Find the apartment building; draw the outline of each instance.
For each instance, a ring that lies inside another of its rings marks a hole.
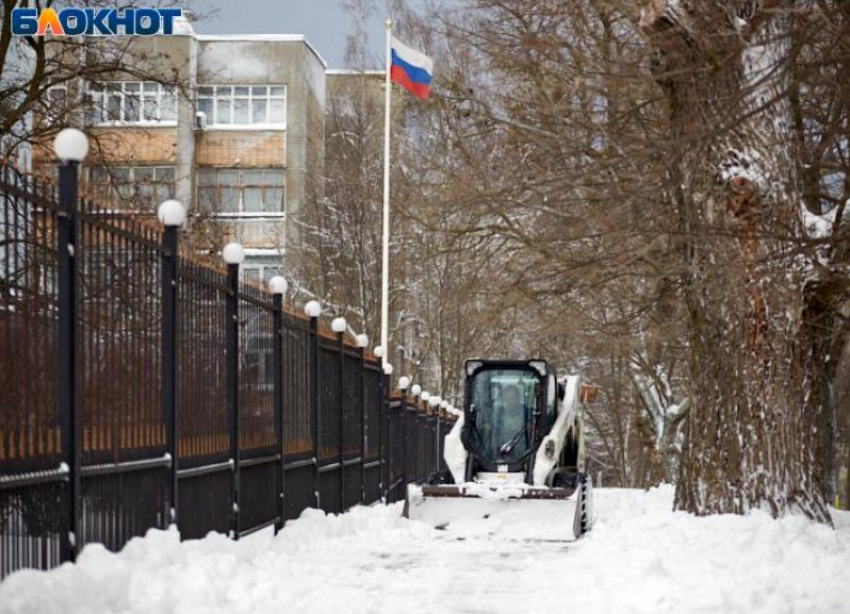
[[[182,22],[173,36],[112,38],[107,42],[128,55],[124,70],[99,73],[96,79],[75,78],[49,91],[50,107],[70,125],[84,125],[92,146],[83,168],[83,191],[107,205],[117,204],[130,212],[153,215],[163,199],[176,198],[188,206],[190,227],[183,240],[218,262],[218,252],[228,241],[237,240],[246,248],[243,277],[260,283],[284,273],[304,301],[318,294],[329,306],[352,305],[378,287],[378,260],[369,265],[374,277],[359,280],[368,291],[342,296],[354,286],[323,287],[319,236],[328,229],[315,221],[329,211],[323,208],[325,192],[331,201],[352,188],[364,193],[348,201],[375,202],[370,190],[380,189],[381,177],[375,174],[365,186],[357,154],[339,145],[350,134],[362,131],[365,166],[375,172],[373,161],[383,148],[384,71],[329,69],[317,50],[301,35],[198,35],[188,22]],[[421,336],[418,321],[411,320],[392,333],[401,354],[393,357],[404,370],[412,363],[421,370]],[[377,298],[349,317],[375,338],[377,331]],[[49,146],[32,150],[32,165],[52,174],[53,156]],[[393,108],[393,122],[400,124],[406,111],[401,97]],[[380,212],[375,210],[372,223],[379,224]],[[375,244],[371,252],[377,260],[380,247]]]
[[[84,123],[94,143],[84,173],[86,191],[100,197],[122,201],[131,208],[153,212],[160,201],[174,196],[187,205],[192,215],[193,236],[213,250],[231,240],[241,241],[246,250],[244,276],[262,281],[281,271],[300,271],[307,208],[320,200],[324,159],[325,61],[302,35],[199,35],[185,22],[176,36],[127,38],[127,51],[145,67],[137,72],[151,76],[145,81],[127,71],[106,76],[97,82],[69,86],[82,91],[68,92],[58,87],[54,97],[82,96],[86,99]]]

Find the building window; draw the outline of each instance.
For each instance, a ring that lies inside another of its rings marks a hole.
[[[240,268],[244,280],[260,284],[265,287],[270,279],[275,276],[283,275],[279,257],[274,263],[271,259],[266,259],[254,258],[248,257]]]
[[[202,86],[198,88],[198,110],[206,115],[208,126],[260,126],[264,125],[282,127],[286,125],[286,86]]]
[[[130,202],[135,209],[154,211],[161,202],[173,197],[175,182],[175,167],[155,166],[145,166],[143,167],[92,167],[89,172],[89,180],[91,188],[95,195],[108,202],[116,198]]]
[[[52,108],[55,104],[63,108],[67,103],[67,83],[54,84],[47,89],[47,99],[48,103]]]
[[[176,122],[176,99],[175,88],[155,82],[128,82],[90,83],[87,90],[90,104],[89,113],[89,122],[94,125],[113,124],[145,125]]]
[[[202,212],[221,214],[251,214],[258,215],[279,214],[284,211],[284,169],[276,168],[248,168],[244,169],[226,168],[200,168],[198,172],[198,182],[197,196],[199,208]]]
[[[45,107],[45,115],[50,119],[56,121],[63,117],[67,113],[68,91],[66,83],[63,83],[51,86],[47,89]]]

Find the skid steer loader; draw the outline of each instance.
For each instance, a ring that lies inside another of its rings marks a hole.
[[[582,413],[582,387],[578,376],[570,376],[559,382],[553,367],[543,360],[510,361],[498,360],[468,360],[465,365],[465,396],[463,412],[444,441],[444,458],[448,471],[436,474],[424,485],[409,485],[404,510],[405,516],[466,537],[472,535],[498,535],[521,539],[575,540],[590,530],[592,522],[592,483],[584,473],[584,453]]]

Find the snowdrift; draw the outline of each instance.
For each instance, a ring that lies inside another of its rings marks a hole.
[[[585,614],[668,613],[825,614],[850,612],[850,512],[835,512],[836,531],[795,516],[776,521],[758,510],[746,517],[726,516],[699,518],[671,511],[672,490],[666,487],[648,492],[606,489],[596,490],[597,523],[592,533],[578,543],[531,542],[476,533],[463,540],[401,517],[401,506],[360,508],[335,518],[310,509],[275,538],[266,532],[235,543],[219,535],[181,543],[175,531],[150,531],[145,538],[133,540],[117,555],[95,544],[85,548],[77,565],[67,564],[50,572],[20,571],[0,584],[0,614],[136,613],[143,614],[289,613],[310,614],[494,612],[499,613],[570,611]]]

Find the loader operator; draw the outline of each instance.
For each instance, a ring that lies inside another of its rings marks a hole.
[[[522,400],[519,388],[515,385],[509,384],[502,389],[502,404],[501,411],[497,412],[497,416],[495,432],[497,444],[496,449],[500,448],[505,456],[520,456],[525,452],[527,444],[525,435],[527,410]]]

